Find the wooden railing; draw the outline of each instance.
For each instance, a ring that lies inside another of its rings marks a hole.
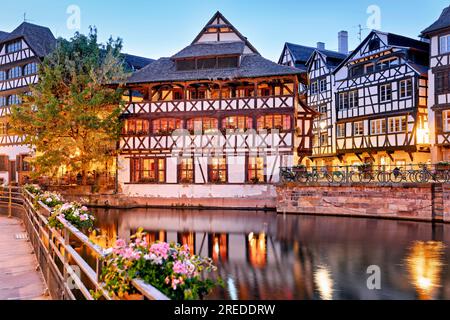
[[[3,190],[0,196],[0,203],[8,204],[10,213],[14,204],[24,209],[23,221],[38,261],[50,295],[53,299],[64,300],[94,300],[94,292],[100,293],[100,299],[111,300],[111,298],[104,289],[100,279],[104,260],[106,255],[103,249],[90,241],[86,235],[63,219],[59,219],[63,227],[60,231],[48,226],[48,218],[51,213],[51,209],[41,202],[37,201],[33,195],[16,187],[10,187]],[[140,280],[134,280],[132,284],[136,290],[142,294],[145,299],[152,300],[169,300],[166,296],[150,285]],[[87,253],[83,256],[81,252]]]

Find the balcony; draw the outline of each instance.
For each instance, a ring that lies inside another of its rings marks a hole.
[[[134,115],[156,113],[169,113],[178,112],[183,113],[196,112],[219,111],[255,110],[270,110],[288,108],[295,108],[295,95],[284,95],[282,96],[252,97],[239,98],[221,99],[185,100],[169,101],[145,101],[138,103],[131,103],[127,105],[123,115]]]

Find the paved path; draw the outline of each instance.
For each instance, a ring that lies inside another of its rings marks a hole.
[[[45,288],[42,276],[36,269],[38,264],[30,243],[26,239],[17,239],[16,235],[26,235],[26,232],[19,219],[10,219],[0,216],[0,300],[41,300],[50,298],[43,295]]]

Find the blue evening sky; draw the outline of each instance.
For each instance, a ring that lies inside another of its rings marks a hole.
[[[154,58],[170,56],[189,44],[216,11],[220,10],[230,22],[244,34],[260,52],[264,57],[277,61],[285,41],[313,46],[319,41],[325,42],[328,49],[337,50],[337,33],[341,30],[349,30],[350,50],[358,44],[358,24],[366,28],[369,15],[366,11],[371,4],[380,7],[381,30],[417,38],[419,32],[437,19],[443,8],[449,5],[449,0],[311,0],[173,0],[168,1],[156,0],[2,0],[0,15],[0,30],[9,31],[22,22],[24,13],[30,22],[50,27],[56,36],[69,37],[75,32],[67,27],[67,21],[70,15],[65,12],[71,4],[80,7],[81,32],[87,32],[89,25],[96,25],[102,42],[111,36],[124,38],[124,52]],[[368,32],[367,28],[363,33],[363,38]]]

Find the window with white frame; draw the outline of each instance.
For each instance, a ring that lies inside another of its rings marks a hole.
[[[353,90],[348,93],[349,108],[353,108],[358,107],[358,90]]]
[[[440,54],[442,54],[450,52],[450,35],[440,36]]]
[[[353,125],[353,130],[354,136],[360,136],[364,134],[364,122],[362,121],[358,121],[360,122],[354,122]]]
[[[412,79],[408,79],[400,81],[400,98],[407,98],[412,96]]]
[[[377,119],[375,120],[371,120],[370,125],[371,135],[376,135],[385,134],[386,132],[386,120],[384,119]]]
[[[443,131],[446,132],[450,132],[450,110],[444,110],[442,114],[443,114]]]
[[[316,81],[312,83],[311,86],[311,94],[313,95],[318,93],[318,85],[317,81]]]
[[[392,100],[392,88],[391,84],[380,85],[380,102],[387,102]]]
[[[399,60],[397,59],[399,58],[390,58],[378,62],[376,66],[376,70],[385,70],[390,68],[393,66],[398,65]]]
[[[24,67],[23,74],[26,75],[36,74],[38,70],[38,66],[37,63],[33,62],[28,64]]]
[[[5,81],[7,78],[7,73],[4,71],[0,71],[0,81]]]
[[[389,134],[390,133],[397,133],[406,131],[406,117],[402,116],[398,117],[389,118],[388,123]]]
[[[339,102],[338,100],[339,110],[341,110],[348,109],[349,103],[349,97],[348,92],[343,92],[339,93]]]
[[[326,92],[328,87],[327,84],[327,80],[325,79],[321,80],[320,81],[320,92]]]
[[[344,138],[346,135],[346,124],[338,124],[337,127],[337,138]]]

